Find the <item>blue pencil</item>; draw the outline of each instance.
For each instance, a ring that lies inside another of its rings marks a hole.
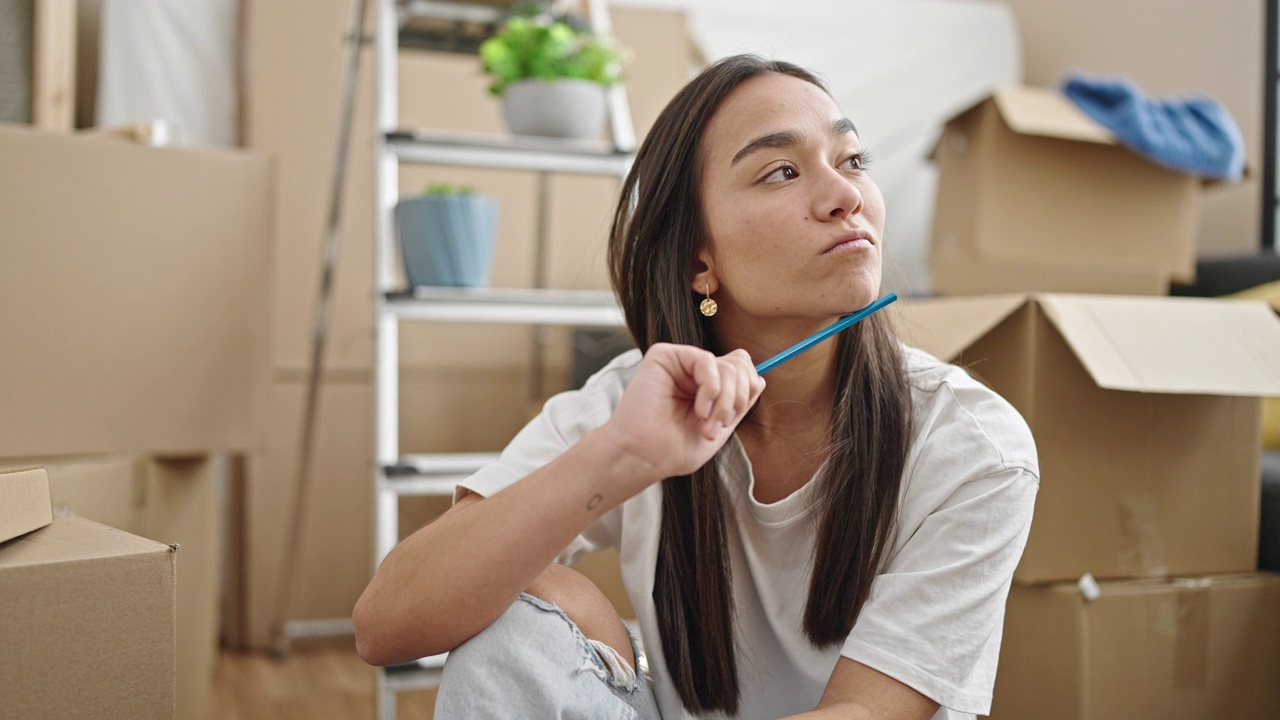
[[[898,296],[894,293],[889,293],[860,310],[842,318],[833,324],[759,364],[755,368],[758,374],[762,375],[766,372],[867,317],[895,301]]]

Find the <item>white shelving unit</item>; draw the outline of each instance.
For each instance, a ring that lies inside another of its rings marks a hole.
[[[502,9],[491,5],[456,2],[378,0],[376,37],[375,240],[375,416],[374,421],[375,563],[379,563],[399,540],[398,509],[400,497],[452,495],[457,483],[497,457],[494,453],[401,455],[398,445],[398,339],[400,322],[412,321],[621,327],[624,318],[611,293],[546,289],[547,212],[550,174],[569,173],[624,177],[630,168],[635,142],[625,91],[619,86],[609,90],[610,143],[503,137],[399,127],[397,93],[397,59],[400,49],[471,52],[501,18]],[[535,289],[405,288],[399,280],[393,212],[399,197],[399,167],[402,162],[532,171],[539,174],[541,200]],[[443,654],[378,672],[378,720],[394,720],[399,692],[437,687],[444,658]],[[604,0],[587,0],[591,23],[597,32],[612,32]]]

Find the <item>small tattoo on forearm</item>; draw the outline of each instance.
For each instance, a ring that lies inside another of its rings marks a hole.
[[[589,501],[587,504],[587,509],[592,510],[596,508],[603,500],[603,496],[600,494],[595,494]]]

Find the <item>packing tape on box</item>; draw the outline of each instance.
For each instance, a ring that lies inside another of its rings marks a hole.
[[[1203,689],[1207,684],[1209,658],[1210,604],[1209,589],[1212,581],[1206,579],[1174,580],[1175,596],[1176,630],[1174,653],[1174,688],[1179,689]]]
[[[1165,543],[1160,521],[1159,505],[1154,495],[1147,493],[1125,495],[1117,500],[1117,508],[1119,537],[1124,544],[1119,550],[1120,561],[1127,574],[1136,577],[1162,576],[1167,574]]]

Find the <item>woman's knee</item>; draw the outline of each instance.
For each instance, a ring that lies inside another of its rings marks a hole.
[[[589,578],[573,569],[553,563],[525,590],[528,594],[558,606],[578,627],[587,638],[601,642],[613,648],[634,669],[637,664],[630,638],[618,614],[609,600]]]

